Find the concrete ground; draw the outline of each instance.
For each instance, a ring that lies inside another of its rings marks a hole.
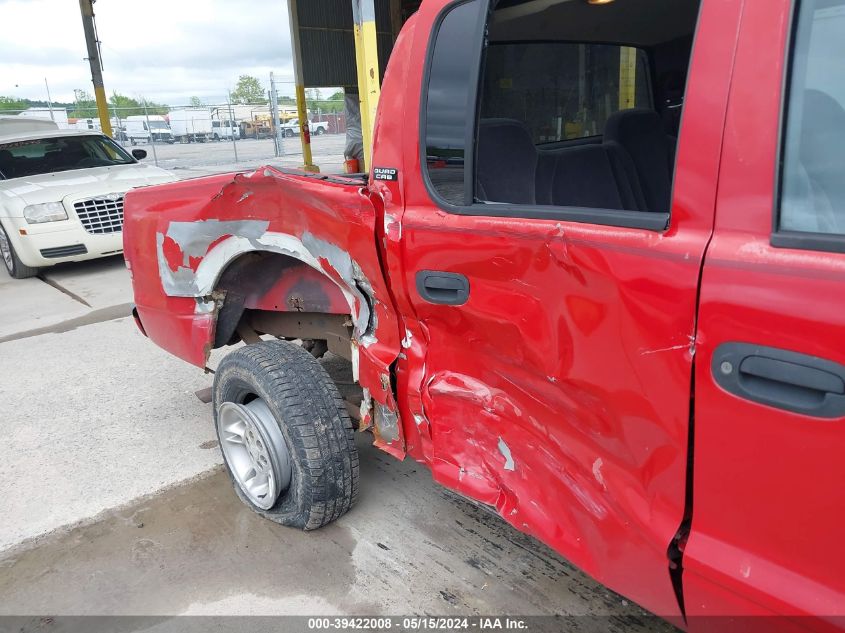
[[[399,462],[371,447],[368,434],[359,435],[362,492],[359,504],[335,524],[307,534],[259,518],[239,502],[221,465],[209,407],[195,393],[210,386],[210,376],[166,354],[140,335],[128,314],[131,291],[127,272],[120,258],[56,267],[36,279],[13,281],[0,266],[0,417],[5,425],[0,470],[0,615],[357,614],[550,614],[606,616],[601,630],[669,630],[636,607],[589,579],[543,545],[513,529],[497,517],[435,486],[425,468],[411,461]],[[120,630],[152,630],[148,621]]]

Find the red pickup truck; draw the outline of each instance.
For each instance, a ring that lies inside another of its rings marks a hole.
[[[272,169],[196,179],[133,191],[126,196],[125,254],[133,277],[138,325],[159,346],[202,368],[214,348],[246,342],[219,362],[214,383],[215,424],[235,489],[249,507],[280,523],[311,530],[339,517],[353,505],[358,491],[358,461],[349,411],[387,453],[424,462],[441,484],[496,509],[510,524],[542,540],[598,580],[660,615],[699,629],[713,616],[788,616],[765,622],[799,629],[840,627],[845,614],[845,0],[425,0],[398,37],[385,75],[375,134],[369,175],[327,176]],[[361,390],[357,406],[348,407],[316,358],[327,350],[348,361]]]

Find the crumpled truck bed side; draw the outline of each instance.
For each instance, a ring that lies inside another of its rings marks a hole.
[[[133,279],[137,315],[144,332],[160,347],[193,364],[204,368],[212,348],[226,343],[215,339],[219,315],[226,305],[228,293],[248,294],[246,306],[287,313],[303,309],[303,300],[329,314],[349,315],[353,369],[365,393],[361,413],[362,428],[374,423],[378,445],[398,457],[404,456],[404,441],[391,386],[391,366],[400,351],[399,327],[382,272],[375,234],[376,212],[365,185],[358,179],[285,172],[267,167],[252,172],[205,177],[131,191],[125,198],[124,254]],[[258,254],[277,254],[289,281],[281,280],[279,266],[254,266],[221,291],[220,278],[238,262]],[[298,288],[297,299],[276,296],[281,286]]]

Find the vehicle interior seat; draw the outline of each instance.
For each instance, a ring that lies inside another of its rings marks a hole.
[[[637,108],[617,112],[610,116],[605,125],[604,142],[612,147],[617,146],[629,156],[635,169],[644,198],[645,210],[657,212],[668,212],[670,208],[675,154],[675,139],[666,132],[661,116],[654,110]]]
[[[538,153],[527,127],[521,122],[513,119],[497,118],[480,119],[477,146],[477,195],[480,200],[516,204],[536,204],[536,180]]]
[[[0,173],[2,173],[3,177],[7,179],[14,177],[14,173],[15,159],[12,153],[8,150],[0,150]]]
[[[585,144],[554,150],[541,151],[537,175],[538,204],[623,210],[643,210],[645,205],[633,165],[625,163],[630,161],[624,153],[602,144]]]

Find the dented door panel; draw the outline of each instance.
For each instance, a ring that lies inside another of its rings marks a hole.
[[[350,178],[324,178],[263,168],[251,173],[210,177],[130,192],[126,197],[125,252],[133,277],[138,313],[146,332],[159,346],[196,365],[203,367],[214,344],[217,314],[226,304],[226,290],[220,288],[220,279],[238,259],[258,253],[275,253],[297,266],[311,269],[303,275],[280,275],[279,269],[254,270],[250,276],[252,292],[244,300],[245,307],[286,311],[313,310],[321,305],[329,314],[343,310],[351,316],[353,366],[366,395],[362,408],[362,426],[374,425],[379,446],[398,456],[404,455],[404,442],[390,379],[390,367],[401,348],[398,324],[381,271],[375,240],[376,212],[362,181]]]
[[[669,229],[663,232],[566,221],[450,214],[434,200],[422,175],[419,124],[404,124],[404,212],[386,241],[389,253],[398,253],[402,263],[389,268],[408,343],[397,366],[398,383],[408,387],[403,419],[410,455],[430,465],[436,481],[495,507],[508,522],[544,541],[595,578],[659,614],[672,617],[681,615],[668,550],[685,517],[691,382],[693,364],[696,300],[701,262],[712,230],[724,111],[726,107],[739,2],[726,0],[703,4],[685,104]],[[462,306],[428,303],[416,290],[416,274],[425,270],[463,275],[469,282],[469,300]],[[420,104],[429,29],[417,29],[409,71],[406,104]],[[424,4],[416,16],[420,24],[431,25],[447,2]]]

